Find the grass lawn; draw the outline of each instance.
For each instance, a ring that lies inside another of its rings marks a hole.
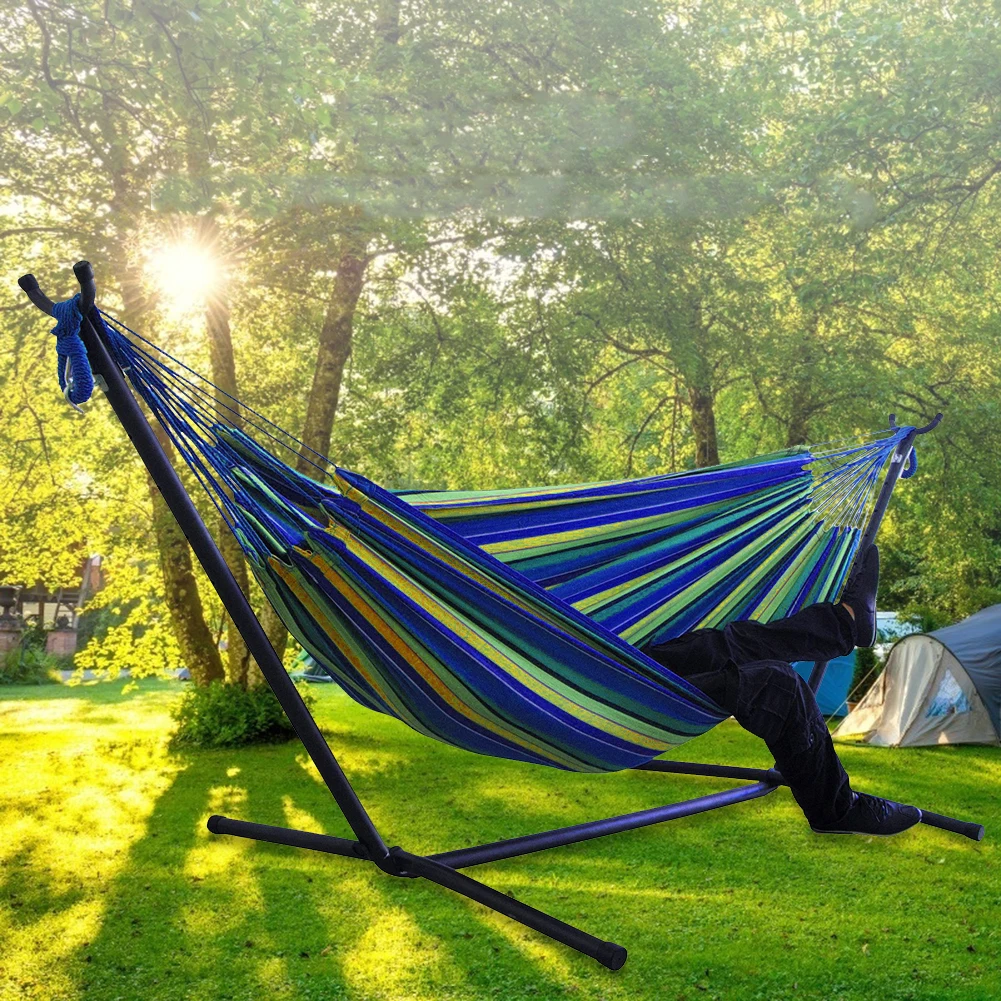
[[[979,844],[923,826],[892,840],[814,836],[786,791],[721,811],[472,870],[486,882],[629,949],[627,966],[618,974],[423,880],[394,880],[351,860],[208,835],[204,821],[212,813],[350,835],[299,744],[172,755],[165,748],[177,683],[147,682],[125,695],[120,684],[0,689],[0,1000],[20,999],[395,999],[769,999],[998,999],[1001,995],[1001,878],[997,840],[1001,827],[1001,751],[992,748],[846,749],[843,756],[859,787],[986,824],[987,838]],[[403,725],[357,707],[336,690],[319,688],[317,718],[388,841],[415,851],[443,850],[642,808],[727,787],[732,783],[640,772],[605,776],[576,775],[464,753],[420,737]],[[767,764],[762,746],[731,722],[681,749],[679,756],[752,765]]]

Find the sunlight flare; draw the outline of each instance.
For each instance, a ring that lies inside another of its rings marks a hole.
[[[147,255],[147,272],[153,284],[169,311],[176,314],[189,314],[203,309],[214,287],[221,276],[219,261],[211,249],[192,238],[178,240],[155,248]]]

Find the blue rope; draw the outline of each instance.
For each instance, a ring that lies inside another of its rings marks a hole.
[[[202,383],[211,387],[215,396],[223,396],[232,401],[238,409],[224,405],[226,411],[245,417],[245,412],[251,414],[296,444],[297,449],[277,438],[253,422],[247,421],[282,447],[304,459],[329,478],[330,474],[326,466],[335,464],[331,459],[307,445],[288,431],[271,421],[242,401],[237,399],[217,386],[213,382],[160,347],[142,336],[111,315],[101,310],[103,319],[112,323],[125,342],[130,343],[130,347],[143,353],[148,361],[159,367],[171,378],[181,383],[188,391],[199,391],[193,382],[185,378],[151,355],[139,345],[131,342],[129,338],[134,338],[167,359],[179,368],[191,374]],[[318,458],[323,465],[313,462],[303,455],[303,451],[309,451]],[[225,419],[219,401],[215,400],[211,405]],[[105,327],[111,329],[106,322]]]
[[[53,314],[58,323],[51,331],[57,338],[57,372],[60,387],[68,401],[75,406],[90,399],[95,385],[86,349],[79,332],[82,318],[79,308],[80,294],[68,300],[54,303]]]

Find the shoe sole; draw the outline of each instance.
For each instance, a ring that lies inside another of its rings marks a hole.
[[[906,832],[921,822],[923,816],[919,808],[914,809],[918,809],[919,817],[914,823],[905,828],[890,834],[881,834],[872,832],[868,832],[841,830],[831,830],[819,829],[811,827],[812,832],[818,834],[852,835],[888,838]]]

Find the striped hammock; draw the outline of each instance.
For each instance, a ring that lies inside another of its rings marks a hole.
[[[307,654],[361,704],[400,719],[420,732],[466,750],[580,771],[609,771],[633,767],[716,725],[726,714],[694,686],[641,652],[643,645],[746,617],[768,621],[841,593],[884,465],[910,427],[894,429],[846,447],[823,450],[797,448],[739,463],[627,481],[492,491],[391,492],[344,468],[314,480],[280,461],[262,443],[303,455],[306,447],[107,315],[108,347],[238,539],[261,588]],[[327,461],[314,453],[318,477]]]

